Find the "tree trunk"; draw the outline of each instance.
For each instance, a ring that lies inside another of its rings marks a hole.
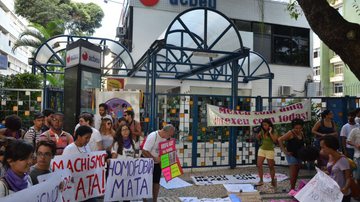
[[[302,9],[309,24],[312,29],[327,46],[340,56],[343,61],[349,66],[350,70],[354,73],[356,77],[360,80],[360,25],[355,23],[348,22],[339,14],[337,10],[330,6],[327,0],[297,0]]]

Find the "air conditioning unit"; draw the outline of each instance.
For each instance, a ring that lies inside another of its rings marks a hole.
[[[126,31],[127,30],[123,27],[117,27],[116,32],[116,37],[121,37],[125,35]]]
[[[279,96],[290,96],[291,94],[291,89],[292,91],[291,86],[280,86],[279,89],[278,93],[279,91]]]

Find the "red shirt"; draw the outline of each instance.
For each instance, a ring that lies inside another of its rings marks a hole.
[[[65,147],[73,142],[74,142],[73,137],[68,133],[64,131],[62,131],[60,135],[56,134],[52,129],[50,129],[40,135],[39,140],[46,140],[50,141],[51,140],[55,142],[56,144],[56,155],[61,155]]]

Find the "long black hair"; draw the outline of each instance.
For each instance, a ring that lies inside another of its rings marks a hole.
[[[23,160],[28,159],[32,154],[34,151],[34,147],[30,144],[27,142],[23,140],[10,140],[6,146],[4,154],[3,164],[6,169],[11,167],[8,161],[9,160],[11,159],[12,161]]]
[[[124,140],[121,133],[123,128],[126,127],[128,128],[129,132],[129,140],[130,138],[132,148],[135,149],[135,147],[134,143],[132,139],[132,136],[130,128],[128,125],[123,125],[119,127],[116,132],[114,139],[114,143],[117,142],[118,146],[117,153],[123,155],[124,141]]]
[[[274,126],[270,119],[263,119],[261,123],[261,130],[265,135],[266,131],[267,133],[268,131],[264,129],[263,124],[263,123],[267,123],[269,126],[270,127],[274,129],[274,127],[272,126]]]

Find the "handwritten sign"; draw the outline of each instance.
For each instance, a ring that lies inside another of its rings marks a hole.
[[[62,187],[60,190],[62,194],[62,201],[65,202],[71,202],[75,201],[75,198],[71,198],[75,195],[74,189],[71,187],[74,187],[74,184],[71,171],[69,169],[65,169],[63,170],[58,170],[58,171],[42,175],[39,175],[37,178],[39,182],[40,183],[41,183],[48,180],[53,178],[54,176],[57,177],[61,178],[63,186]]]
[[[336,202],[341,202],[343,197],[343,195],[337,183],[330,177],[325,173],[320,170],[321,169],[316,168],[317,170],[317,174],[298,192],[295,196],[295,198],[301,202],[325,202],[329,201]]]
[[[210,126],[253,126],[260,125],[263,119],[267,118],[271,120],[275,124],[290,123],[293,119],[298,118],[308,121],[311,119],[311,103],[309,99],[305,101],[300,103],[293,104],[276,110],[267,111],[255,112],[242,111],[232,110],[228,108],[220,107],[212,105],[207,104],[207,125]]]
[[[67,183],[66,188],[63,193],[64,193],[64,201],[80,201],[99,196],[103,195],[105,192],[105,169],[106,163],[105,159],[106,155],[107,155],[105,151],[98,151],[96,152],[86,153],[56,156],[51,163],[51,167],[52,171],[63,170],[67,168],[71,171],[74,183]],[[68,182],[71,179],[67,179]]]
[[[105,201],[133,200],[152,197],[152,181],[153,175],[154,163],[152,159],[148,158],[142,158],[138,159],[111,159],[109,167],[109,173],[106,185],[105,197]]]
[[[61,192],[59,189],[60,181],[61,183],[61,178],[57,176],[54,176],[48,180],[47,181],[30,187],[18,192],[11,194],[4,198],[0,198],[2,202],[26,201],[47,202],[51,201],[52,202],[60,202],[62,201],[62,197]]]
[[[203,185],[222,184],[240,184],[253,183],[257,183],[260,179],[258,175],[256,174],[238,174],[234,175],[224,175],[204,176],[191,176],[191,178],[196,185]],[[277,181],[282,181],[288,178],[285,174],[276,173],[275,176],[277,179]],[[263,175],[263,181],[266,182],[270,182],[271,180],[270,173],[269,175],[268,173]]]
[[[176,150],[175,145],[176,144],[175,139],[173,139],[168,141],[162,142],[159,143],[159,153],[161,161],[160,163],[162,171],[163,174],[166,181],[170,181],[170,180],[183,174],[182,168],[179,160],[176,154]]]

